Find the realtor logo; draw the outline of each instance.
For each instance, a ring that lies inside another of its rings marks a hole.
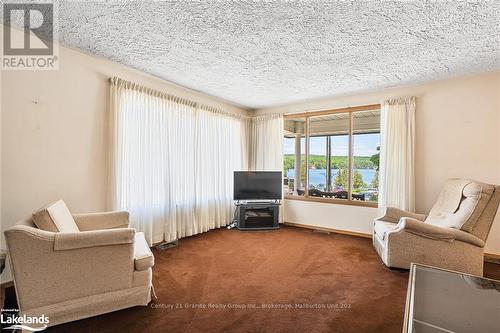
[[[2,60],[1,64],[2,70],[49,70],[58,69],[57,44],[53,42],[56,40],[56,19],[55,2],[39,2],[35,3],[19,2],[4,2],[2,6],[3,32],[3,45]]]
[[[1,331],[12,332],[22,331],[23,332],[36,332],[45,330],[48,326],[50,322],[49,317],[44,314],[38,315],[34,315],[30,316],[25,314],[20,314],[18,309],[2,309],[2,313],[0,315],[0,319]]]

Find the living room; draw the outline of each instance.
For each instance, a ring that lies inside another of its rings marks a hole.
[[[242,332],[306,331],[317,332],[492,332],[499,327],[500,214],[496,214],[500,188],[500,87],[498,2],[348,2],[94,2],[56,1],[49,7],[20,7],[12,8],[53,23],[52,29],[26,28],[26,17],[13,15],[2,24],[0,211],[2,256],[6,260],[2,275],[2,329],[14,326],[7,318],[48,318],[48,322],[23,324],[53,332],[175,331]],[[29,67],[26,54],[6,53],[6,37],[20,50],[36,40],[43,44],[51,41],[51,54],[32,53],[41,60]],[[271,225],[251,219],[250,208],[274,207]]]

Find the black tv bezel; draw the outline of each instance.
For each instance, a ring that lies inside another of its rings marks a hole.
[[[233,200],[236,201],[241,201],[262,200],[281,200],[283,197],[283,172],[281,171],[234,171],[233,176]],[[279,197],[267,198],[237,198],[236,195],[237,194],[236,189],[236,175],[239,174],[259,174],[257,173],[263,174],[279,174],[280,176],[280,186],[279,191],[280,195]]]

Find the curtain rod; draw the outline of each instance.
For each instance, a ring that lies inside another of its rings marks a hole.
[[[127,89],[136,90],[153,96],[175,101],[190,106],[196,107],[197,103],[193,101],[175,96],[143,85],[133,82],[122,79],[115,76],[116,77],[110,77],[109,80],[113,85],[125,87]]]
[[[217,113],[237,118],[250,119],[251,117],[244,115],[237,114],[229,112],[220,108],[204,104],[199,103],[188,99],[175,96],[162,91],[151,88],[140,84],[122,79],[115,76],[116,77],[110,77],[109,80],[112,85],[118,86],[122,86],[127,89],[136,90],[152,96],[162,98],[190,106],[196,108],[202,109],[210,112]]]

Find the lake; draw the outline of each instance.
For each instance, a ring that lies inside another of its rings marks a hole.
[[[320,185],[326,185],[326,169],[309,169],[309,184],[316,187]],[[355,169],[359,171],[362,176],[364,182],[369,186],[374,178],[376,171],[375,169]],[[295,173],[295,169],[289,169],[287,175],[288,179],[294,179]],[[332,181],[334,182],[339,169],[332,169]]]

